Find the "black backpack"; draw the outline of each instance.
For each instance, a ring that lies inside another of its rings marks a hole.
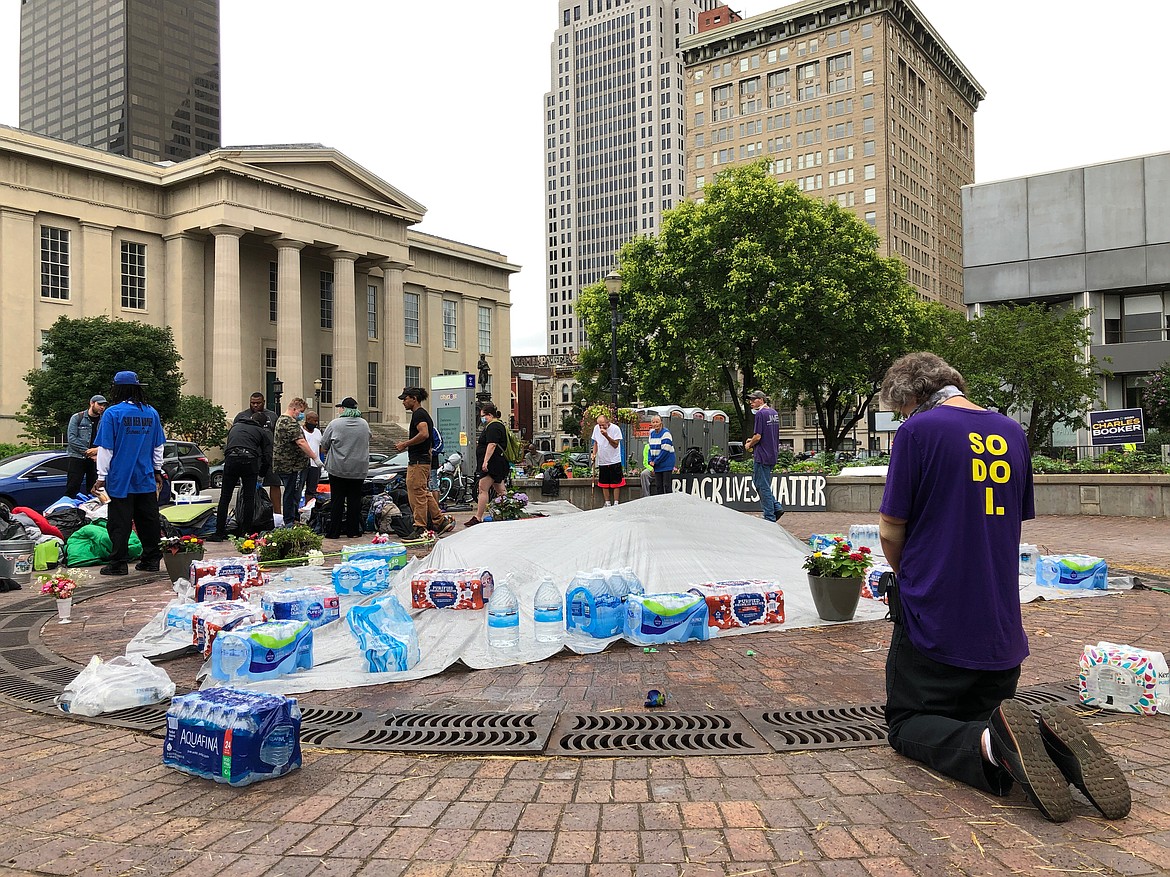
[[[687,450],[681,461],[679,469],[680,474],[686,475],[703,474],[706,470],[706,463],[700,449],[696,447],[692,447]]]
[[[708,471],[713,474],[723,474],[730,471],[730,465],[728,457],[720,455],[713,455],[708,462]]]

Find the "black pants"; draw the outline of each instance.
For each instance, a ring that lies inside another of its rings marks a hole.
[[[331,475],[330,484],[330,508],[331,516],[326,534],[326,538],[338,538],[343,534],[352,538],[360,537],[363,533],[363,527],[361,519],[362,491],[363,479],[343,478]]]
[[[74,497],[81,491],[83,483],[87,494],[92,492],[94,483],[97,479],[97,473],[96,460],[88,457],[79,458],[69,457],[67,464],[67,482],[63,496]]]
[[[160,542],[161,525],[157,493],[151,491],[147,493],[132,493],[123,498],[110,498],[107,526],[112,545],[110,564],[127,564],[129,560],[129,540],[132,523],[143,546],[142,563],[157,562],[161,559]]]
[[[982,757],[981,738],[990,715],[1002,701],[1014,696],[1020,675],[1020,667],[999,671],[972,670],[939,663],[918,651],[911,643],[903,625],[895,622],[886,664],[887,701],[885,711],[891,746],[904,756],[923,763],[943,774],[996,795],[1005,795],[1011,790],[1012,780],[1006,772],[987,763]]]
[[[237,517],[235,535],[242,536],[250,534],[254,516],[256,491],[256,483],[259,473],[259,462],[254,459],[246,459],[228,456],[224,462],[222,487],[217,511],[215,535],[220,536],[227,536],[227,524],[232,496],[237,484],[241,485],[240,513]]]
[[[673,471],[654,471],[652,475],[651,490],[651,495],[664,495],[671,493],[671,483],[673,475]]]
[[[320,473],[320,467],[309,465],[302,471],[301,475],[300,484],[298,488],[298,496],[303,493],[305,504],[317,497],[316,496]]]

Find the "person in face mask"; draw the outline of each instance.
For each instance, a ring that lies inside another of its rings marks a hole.
[[[314,411],[306,411],[302,429],[305,439],[313,453],[314,457],[310,459],[309,464],[302,472],[302,476],[304,499],[306,503],[315,499],[322,465],[320,454],[320,449],[322,433],[319,427],[319,415]]]
[[[291,527],[297,523],[298,489],[302,472],[312,459],[320,460],[317,454],[309,445],[301,427],[307,407],[304,398],[296,397],[289,402],[285,413],[277,421],[274,434],[272,472],[281,478],[282,486],[282,513],[284,517],[284,526]]]

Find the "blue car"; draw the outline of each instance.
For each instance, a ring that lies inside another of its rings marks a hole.
[[[52,450],[29,452],[0,460],[0,502],[12,507],[25,507],[40,512],[63,496],[67,480],[67,454]],[[164,483],[159,502],[170,502],[169,477],[164,473]]]

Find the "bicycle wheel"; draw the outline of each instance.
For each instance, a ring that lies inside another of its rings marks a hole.
[[[439,486],[438,493],[440,502],[445,502],[449,499],[455,486],[455,482],[450,474],[444,474],[439,477]]]

